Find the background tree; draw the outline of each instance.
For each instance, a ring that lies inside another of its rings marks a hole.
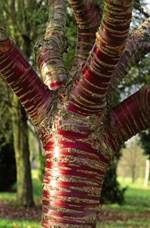
[[[45,2],[43,0],[43,7],[40,7],[42,3],[35,0],[31,1],[26,0],[20,1],[14,1],[8,0],[4,1],[2,0],[0,3],[1,14],[0,15],[2,22],[6,22],[9,32],[16,42],[21,48],[30,62],[33,59],[31,53],[32,53],[33,45],[35,39],[40,32],[41,27],[36,28],[40,24],[42,24],[42,16],[43,18],[47,17],[47,14],[43,14],[44,6]],[[17,167],[17,200],[19,204],[26,206],[31,206],[34,204],[33,199],[33,193],[31,173],[30,156],[29,142],[28,133],[29,129],[28,128],[27,117],[25,112],[23,108],[22,108],[18,99],[14,94],[11,99],[12,103],[12,110],[11,117],[12,115],[13,137],[15,155]]]
[[[91,1],[70,1],[72,7],[75,15],[78,29],[78,37],[75,58],[72,68],[69,75],[64,67],[62,55],[65,49],[64,34],[66,11],[66,2],[62,0],[49,1],[50,17],[43,42],[39,43],[39,48],[37,56],[37,60],[43,80],[47,86],[44,85],[12,41],[7,36],[3,29],[1,29],[0,55],[0,69],[1,73],[18,97],[27,111],[41,138],[45,152],[45,171],[43,195],[43,219],[42,223],[43,227],[68,225],[70,227],[95,227],[101,189],[104,177],[114,155],[122,143],[140,131],[149,127],[150,121],[149,117],[150,101],[150,86],[146,86],[113,108],[109,107],[110,102],[109,98],[119,78],[123,76],[126,68],[131,60],[132,55],[139,53],[146,54],[149,50],[149,19],[136,31],[132,35],[126,44],[131,16],[133,2],[128,0],[126,1],[105,1],[102,21],[95,38],[95,33],[99,24],[100,18],[100,14],[97,8]]]
[[[136,55],[133,55],[131,59],[133,59],[132,60],[128,66],[129,67],[126,71],[126,78],[125,76],[120,84],[119,83],[118,90],[118,94],[122,94],[124,98],[125,97],[126,97],[133,93],[133,91],[137,91],[139,88],[145,84],[149,84],[150,82],[150,77],[149,79],[150,71],[150,54],[148,53],[145,55],[142,51]],[[140,24],[143,20],[149,17],[149,12],[144,9],[146,5],[143,1],[135,1],[135,19],[133,22],[133,26],[135,27]],[[147,132],[142,132],[140,135],[142,146],[144,150],[146,155],[149,155],[148,149],[149,135],[149,131],[145,131]],[[149,157],[146,162],[145,173],[145,185],[147,185],[148,184],[150,164],[149,163]],[[148,41],[149,37],[150,36],[145,37]],[[148,44],[147,48],[149,49],[149,45]],[[141,13],[139,16],[139,12]],[[142,54],[142,59],[141,57]]]
[[[122,148],[122,156],[120,160],[118,165],[117,170],[118,175],[125,178],[125,177],[129,177],[130,178],[132,183],[134,183],[138,178],[142,179],[144,176],[145,161],[145,157],[143,154],[143,150],[140,145],[140,138],[137,136],[130,140],[126,143],[124,148]]]
[[[1,146],[3,145],[1,144],[6,144],[10,142],[12,139],[12,133],[11,128],[12,130],[12,124],[10,120],[11,113],[10,109],[11,105],[10,99],[8,91],[9,89],[7,85],[6,87],[6,84],[2,78],[0,78],[0,84],[1,88],[0,93],[0,98],[1,96],[0,103],[0,134]]]
[[[145,169],[145,176],[144,185],[147,186],[148,186],[150,179],[150,130],[143,132],[140,134],[141,138],[142,146],[144,150],[145,154],[147,157]]]

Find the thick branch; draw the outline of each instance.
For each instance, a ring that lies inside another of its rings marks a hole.
[[[143,130],[150,127],[150,85],[148,85],[143,88],[125,100],[112,110],[111,114],[110,115],[110,122],[107,127],[107,132],[109,139],[110,140],[112,144],[114,149],[117,153],[117,148],[124,142],[136,134]]]
[[[52,95],[48,89],[40,80],[32,68],[22,55],[15,45],[4,33],[1,29],[0,34],[0,73],[4,78],[19,98],[22,104],[30,116],[32,120],[32,121],[36,127],[40,127],[47,116],[48,109],[50,108],[50,104],[52,99]]]
[[[114,1],[106,0],[105,2],[103,19],[102,20],[101,26],[97,34],[96,42],[89,58],[82,70],[82,77],[78,84],[73,91],[71,101],[69,105],[69,110],[83,114],[90,114],[98,112],[103,114],[106,107],[106,100],[107,90],[113,73],[125,46],[125,41],[128,35],[129,26],[131,18],[132,6],[132,0],[127,0],[123,1],[115,0]]]
[[[67,74],[64,65],[63,58],[63,54],[65,47],[65,36],[64,31],[66,20],[66,0],[49,0],[49,19],[44,38],[43,42],[40,45],[37,56],[38,65],[44,82],[50,89],[54,90],[62,86],[65,82],[67,78]]]
[[[146,54],[149,52],[150,52],[150,18],[148,18],[138,29],[133,32],[130,38],[127,43],[125,50],[120,59],[112,78],[111,83],[109,88],[108,99],[108,103],[112,103],[113,94],[115,91],[121,79],[125,77],[130,67],[140,61],[144,56]]]
[[[75,57],[71,73],[73,76],[76,72],[77,70],[77,66],[79,69],[82,65],[84,61],[85,62],[94,43],[96,35],[96,32],[100,23],[101,15],[102,17],[102,12],[99,7],[99,6],[93,3],[93,1],[89,0],[69,0],[70,3],[74,12],[75,17],[78,31],[77,32],[77,41]]]

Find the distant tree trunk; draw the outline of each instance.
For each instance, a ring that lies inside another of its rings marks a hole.
[[[31,175],[30,156],[29,146],[28,139],[28,131],[27,118],[26,114],[24,110],[21,106],[19,101],[17,97],[14,95],[12,100],[13,108],[12,122],[13,126],[14,147],[16,160],[17,176],[17,200],[19,204],[25,206],[29,207],[34,205],[33,196],[33,191]]]
[[[150,175],[150,156],[149,159],[146,160],[145,170],[145,174],[144,185],[146,188],[148,186]]]
[[[136,179],[136,165],[134,164],[132,165],[131,166],[131,179],[132,183],[134,183]]]
[[[13,98],[14,112],[13,117],[14,115],[13,126],[14,147],[15,152],[17,171],[17,200],[19,204],[23,206],[30,207],[34,205],[33,194],[32,178],[31,171],[30,157],[29,140],[28,131],[27,116],[18,99],[15,95]],[[20,34],[21,37],[22,35],[22,48],[24,51],[25,55],[29,58],[31,54],[31,45],[30,38],[25,34]]]
[[[40,139],[38,138],[37,137],[38,141],[38,145],[39,157],[40,169],[39,174],[39,178],[42,182],[43,181],[44,171],[45,164],[45,160],[43,156],[43,152],[41,142],[40,144]]]

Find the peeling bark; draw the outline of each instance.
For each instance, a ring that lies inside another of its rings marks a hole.
[[[55,90],[63,86],[64,86],[65,83],[67,79],[67,73],[65,69],[63,59],[63,55],[65,48],[65,36],[64,32],[66,20],[66,0],[50,0],[48,1],[49,13],[49,19],[44,38],[43,42],[39,45],[38,51],[37,58],[38,65],[41,72],[41,75],[44,82],[50,89]]]
[[[113,74],[109,88],[107,101],[108,99],[108,103],[111,107],[113,104],[112,99],[114,96],[114,94],[118,85],[123,78],[125,77],[128,72],[130,68],[134,64],[138,63],[146,54],[150,52],[150,18],[148,18],[141,24],[139,28],[132,32],[131,37],[128,39],[125,50],[121,56],[119,61]]]
[[[69,1],[73,10],[77,25],[77,38],[76,51],[74,59],[72,66],[71,73],[70,73],[72,77],[74,77],[78,79],[80,76],[78,73],[82,66],[86,61],[92,48],[95,41],[97,29],[98,29],[102,15],[102,9],[92,1],[90,0],[82,0],[78,1],[74,0]]]
[[[42,223],[43,227],[54,227],[54,225],[60,227],[96,227],[96,218],[100,202],[100,197],[103,180],[108,166],[110,163],[110,154],[107,152],[112,150],[104,140],[100,150],[97,145],[99,140],[94,137],[94,133],[91,127],[91,122],[88,123],[88,117],[85,122],[85,117],[80,117],[68,114],[64,118],[60,113],[57,117],[52,129],[52,135],[49,135],[49,141],[44,145],[46,160],[44,183],[43,196],[43,221]]]
[[[108,134],[110,138],[114,140],[114,148],[117,152],[117,148],[124,142],[139,132],[146,129],[150,126],[150,114],[149,116],[150,108],[150,86],[146,86],[131,96],[115,107],[112,111],[110,115],[110,122],[108,126]]]
[[[83,67],[81,73],[82,75],[80,80],[73,90],[71,96],[71,100],[68,106],[68,110],[72,111],[76,110],[79,114],[83,114],[88,115],[96,113],[103,113],[106,108],[106,96],[110,81],[113,73],[121,55],[125,47],[125,42],[128,35],[129,26],[131,18],[132,6],[132,1],[109,1],[105,1],[103,16],[102,21],[96,36],[96,41],[86,63]]]
[[[111,162],[114,155],[122,143],[138,132],[150,126],[150,119],[149,115],[150,107],[150,86],[145,87],[114,108],[111,113],[107,112],[107,98],[109,86],[117,65],[125,47],[131,18],[132,6],[132,1],[128,0],[121,1],[117,0],[106,0],[102,22],[96,36],[96,40],[94,45],[85,64],[79,72],[80,80],[74,84],[71,92],[64,88],[58,92],[52,92],[44,85],[16,47],[13,42],[6,37],[3,32],[0,32],[0,72],[17,95],[31,118],[33,123],[38,130],[45,152],[45,172],[42,205],[43,203],[42,228],[58,227],[91,228],[96,226],[96,218],[98,211],[100,200],[100,194],[105,174]],[[50,61],[60,59],[62,53],[53,53],[52,48],[57,51],[60,47],[59,37],[57,32],[51,33],[51,29],[57,27],[59,19],[64,16],[64,1],[49,1],[51,7],[55,10],[58,17],[58,22],[52,15],[52,20],[54,24],[47,33],[48,39],[57,40],[58,42],[51,43],[50,51],[44,53],[43,57],[46,58],[46,62],[53,65],[56,70],[57,63],[54,61],[54,66]],[[84,1],[71,1],[75,11],[77,23],[79,28],[85,23],[92,23],[89,17],[91,14],[86,7],[82,11],[88,10],[87,17],[82,16],[80,7]],[[58,72],[54,70],[54,75],[58,76],[58,81],[55,77],[52,79],[46,78],[46,85],[55,81],[59,88],[59,80],[62,81]],[[83,42],[78,42],[81,46],[78,53],[87,54],[82,49]],[[60,31],[63,28],[64,20],[60,25]],[[97,13],[94,17],[93,26],[94,26]],[[48,75],[52,73],[48,68]],[[103,120],[107,115],[107,122]],[[39,60],[40,63],[45,60]]]
[[[52,94],[42,83],[35,72],[30,65],[25,59],[19,50],[13,42],[9,39],[8,39],[4,33],[0,33],[0,71],[4,78],[11,87],[15,93],[19,98],[22,104],[29,115],[34,125],[38,127],[39,125],[43,124],[42,122],[46,118],[47,118],[48,109],[52,100]]]

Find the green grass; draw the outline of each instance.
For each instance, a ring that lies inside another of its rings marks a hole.
[[[102,224],[98,223],[96,227],[97,228],[150,228],[150,224],[149,221],[143,221],[145,220],[137,221],[133,221],[129,220],[126,222],[117,221],[115,222],[111,222],[111,224],[102,223],[104,224]]]
[[[120,228],[125,227],[134,228],[138,227],[143,228],[150,228],[150,187],[146,188],[143,187],[143,182],[142,180],[138,180],[133,185],[130,180],[131,179],[125,179],[119,178],[119,182],[120,182],[122,187],[127,187],[127,189],[125,193],[125,202],[123,205],[113,204],[106,205],[104,206],[105,210],[109,211],[114,217],[119,214],[123,218],[122,221],[118,219],[115,220],[117,221],[111,221],[99,223],[97,224],[97,228],[108,228],[106,227],[115,228]]]
[[[25,218],[19,219],[6,219],[0,218],[0,228],[40,228],[40,222],[38,221],[28,220],[23,219]],[[34,170],[32,173],[33,183],[34,199],[37,205],[39,205],[41,201],[41,194],[42,186],[41,182],[38,177],[38,172]],[[14,192],[9,193],[5,192],[4,193],[0,193],[0,202],[4,202],[9,204],[10,205],[17,205],[16,200],[16,193]]]
[[[150,228],[150,218],[148,219],[144,219],[138,218],[140,219],[136,218],[131,218],[133,219],[128,219],[125,221],[126,220],[121,221],[121,220],[112,221],[102,222],[98,222],[96,228],[122,228],[126,227],[131,228]],[[116,212],[117,214],[117,211]]]
[[[37,205],[38,204],[39,204],[41,200],[42,185],[40,180],[39,179],[38,171],[34,170],[32,171],[32,175],[33,187],[34,199]],[[16,203],[16,192],[0,192],[0,202],[6,202],[12,204]]]
[[[30,221],[18,220],[14,220],[0,219],[0,228],[38,228],[42,227],[40,226],[39,222]]]
[[[4,192],[4,193],[0,193],[0,202],[7,202],[11,204],[11,203],[15,203],[16,199],[16,193],[11,192],[13,193],[8,192],[10,193]]]
[[[123,179],[119,178],[119,180],[121,184],[122,187],[127,187],[127,189],[125,193],[125,204],[124,204],[121,206],[114,204],[110,205],[111,208],[117,208],[117,206],[120,210],[141,212],[145,210],[146,210],[150,211],[150,187],[146,188],[143,185],[142,181],[140,180],[139,180],[133,184],[131,183],[129,179]]]
[[[150,213],[150,189],[136,188],[132,187],[128,187],[127,191],[125,193],[125,204],[122,205],[114,204],[109,205],[108,207],[116,209],[118,208],[121,211],[129,212],[133,212],[134,214],[135,210],[137,212],[149,211]]]

